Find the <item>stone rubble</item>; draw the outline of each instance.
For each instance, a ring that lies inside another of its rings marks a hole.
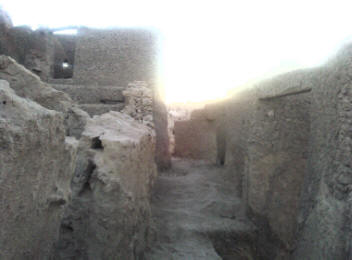
[[[127,88],[122,92],[125,98],[125,107],[121,112],[126,114],[132,117],[136,120],[149,127],[154,128],[153,115],[153,93],[152,89],[148,88],[148,83],[141,81],[134,81],[136,82],[129,83]]]

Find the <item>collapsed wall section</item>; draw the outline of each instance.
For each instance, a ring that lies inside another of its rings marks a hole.
[[[153,122],[156,133],[156,160],[159,170],[165,170],[171,167],[171,158],[169,148],[169,143],[167,123],[167,112],[166,107],[161,96],[159,86],[155,85],[156,80],[157,52],[157,36],[152,30],[138,29],[125,29],[119,28],[102,30],[85,28],[80,28],[77,34],[74,63],[74,73],[72,83],[76,85],[93,86],[97,89],[113,86],[126,89],[128,84],[136,82],[145,82],[148,87],[152,90],[152,112]],[[91,115],[101,114],[111,110],[120,111],[124,105],[120,102],[116,102],[113,104],[110,103],[104,104],[97,103],[93,104],[81,104],[80,107],[85,110]],[[68,87],[72,89],[71,93],[76,92],[75,86]],[[149,102],[145,108],[150,109]]]
[[[34,102],[17,96],[6,81],[0,80],[0,213],[1,230],[0,235],[0,259],[49,259],[53,243],[58,237],[59,228],[65,205],[70,200],[70,181],[74,171],[77,145],[76,141],[72,138],[66,137],[63,119],[60,113],[45,108]]]
[[[151,212],[149,203],[151,188],[157,173],[154,160],[155,148],[155,135],[148,127],[138,123],[130,117],[118,112],[112,112],[99,116],[95,116],[88,124],[80,140],[78,158],[78,165],[72,182],[73,196],[72,202],[69,206],[61,227],[60,241],[57,246],[56,259],[142,259],[143,253],[148,241],[150,230]]]
[[[0,55],[0,78],[9,81],[12,89],[15,90],[16,94],[22,97],[30,99],[38,103],[48,109],[55,110],[64,113],[64,123],[66,130],[66,135],[79,138],[89,117],[87,113],[78,108],[69,96],[62,91],[58,91],[50,86],[49,84],[42,82],[40,78],[15,61],[15,60],[10,57],[4,55]]]
[[[9,220],[1,221],[16,231],[10,236],[7,229],[1,233],[15,240],[10,242],[2,241],[5,258],[13,255],[18,258],[48,259],[53,244],[57,238],[58,224],[62,216],[64,205],[68,204],[68,209],[61,225],[61,237],[55,248],[54,258],[76,257],[98,259],[134,259],[141,258],[149,239],[150,217],[149,193],[156,174],[155,157],[155,135],[151,129],[136,122],[130,117],[120,114],[108,114],[91,120],[84,112],[77,108],[69,97],[62,92],[56,90],[9,57],[0,55],[0,76],[10,81],[15,92],[25,98],[34,100],[47,108],[35,105],[54,114],[59,122],[53,122],[45,117],[43,126],[39,126],[41,119],[37,122],[24,112],[25,108],[19,107],[12,97],[2,101],[1,106],[10,103],[19,109],[14,115],[22,116],[30,121],[29,125],[24,127],[25,141],[16,141],[20,137],[17,133],[9,138],[9,142],[15,141],[21,153],[23,149],[23,160],[29,172],[25,176],[33,178],[29,180],[25,179],[21,184],[29,183],[28,187],[29,195],[26,188],[16,197],[13,210],[7,203],[6,198],[2,202],[6,207],[3,212],[10,213]],[[79,151],[76,162],[75,156],[76,142],[74,138],[66,137],[66,149],[63,153],[61,147],[56,148],[42,138],[38,141],[35,135],[37,128],[51,141],[56,142],[56,138],[60,138],[75,131],[80,139]],[[56,180],[49,179],[50,175],[41,171],[41,165],[56,174],[56,167],[64,168]],[[73,200],[69,203],[69,182],[74,168],[77,168],[71,186],[73,190]],[[0,167],[8,167],[7,160],[8,151],[4,149],[5,158],[1,158]],[[31,197],[37,188],[42,193],[39,202]],[[38,153],[29,153],[26,146],[30,149],[41,149],[42,144],[48,146]],[[22,209],[26,218],[24,222],[29,227],[24,227],[16,220],[22,220]],[[16,167],[22,167],[22,163],[17,163],[12,167],[10,162],[11,172],[16,171]],[[0,179],[6,183],[13,180],[2,175]],[[13,129],[7,124],[4,128],[5,132]],[[41,188],[44,184],[41,179],[48,184],[47,190]],[[20,201],[31,199],[26,206]],[[36,219],[30,214],[37,212]],[[40,187],[31,187],[34,182]],[[26,251],[20,250],[15,251],[16,246]],[[33,237],[37,238],[29,242],[28,239]],[[22,229],[25,233],[17,235]],[[46,204],[50,211],[46,213]],[[88,127],[82,136],[87,123]],[[1,143],[7,147],[6,141]],[[14,186],[10,184],[2,188]],[[6,173],[7,168],[0,173]],[[22,178],[16,175],[16,180]],[[37,173],[41,176],[32,176]],[[12,200],[12,195],[7,198]],[[31,223],[37,220],[37,224]]]

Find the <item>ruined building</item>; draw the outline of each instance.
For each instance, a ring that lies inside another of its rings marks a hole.
[[[352,45],[347,45],[333,58],[321,67],[290,72],[255,84],[245,89],[239,90],[231,97],[192,112],[190,119],[178,121],[174,124],[175,145],[173,166],[170,158],[166,107],[163,103],[155,82],[156,35],[149,30],[123,29],[101,30],[79,27],[77,35],[58,35],[48,29],[31,30],[25,27],[14,27],[6,13],[0,12],[0,259],[127,259],[190,259],[339,260],[352,259],[351,235],[352,133]]]
[[[166,109],[160,98],[154,81],[155,65],[155,37],[153,32],[133,29],[114,29],[106,31],[80,28],[77,35],[55,35],[53,31],[41,29],[34,31],[25,27],[13,27],[8,16],[1,11],[0,52],[1,104],[1,160],[0,167],[1,221],[3,228],[0,237],[0,259],[41,259],[75,257],[98,259],[133,259],[142,254],[148,241],[150,210],[149,202],[150,192],[158,168],[163,170],[170,167],[170,156],[168,152],[167,119]],[[98,229],[102,221],[118,237],[114,244],[107,245],[112,238],[104,231],[104,238],[100,237]],[[141,117],[137,121],[118,112],[105,114],[110,111],[120,111],[125,108],[136,112],[130,116]],[[141,111],[137,105],[141,100],[148,105],[148,109]],[[144,83],[142,93],[134,91],[135,86]],[[95,249],[96,244],[107,244],[105,248]],[[110,214],[114,215],[111,224],[106,217]],[[106,202],[95,204],[102,196]],[[88,237],[84,230],[96,235]],[[104,114],[101,118],[90,116]],[[108,166],[108,160],[116,164]],[[95,209],[97,216],[92,216]],[[117,214],[112,213],[114,207]]]
[[[226,178],[236,188],[236,192],[244,204],[247,215],[258,228],[258,233],[253,243],[257,246],[258,259],[351,259],[350,202],[350,184],[352,156],[352,84],[350,79],[352,55],[352,46],[348,45],[326,64],[321,67],[290,72],[256,84],[249,88],[237,92],[234,96],[223,102],[209,106],[196,114],[203,114],[202,122],[213,127],[201,127],[204,131],[198,130],[200,118],[195,116],[188,121],[175,123],[176,151],[179,155],[197,158],[211,158],[221,164],[225,164]],[[207,153],[199,152],[199,140],[208,140],[201,145],[207,145]],[[192,129],[185,130],[197,136],[190,135],[188,140],[183,131],[186,126]],[[182,139],[180,145],[176,139]],[[185,148],[184,143],[191,147]]]

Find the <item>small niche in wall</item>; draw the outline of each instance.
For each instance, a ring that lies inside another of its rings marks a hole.
[[[55,64],[54,65],[54,78],[72,78],[73,74],[73,65],[66,59],[62,61]]]
[[[62,69],[65,70],[69,69],[72,65],[67,62],[69,61],[65,60],[62,64]]]
[[[54,37],[56,40],[55,52],[54,59],[54,63],[52,69],[52,77],[55,79],[69,79],[73,77],[74,69],[75,56],[76,42],[77,38],[75,34],[60,34],[65,31],[63,31],[54,32]]]

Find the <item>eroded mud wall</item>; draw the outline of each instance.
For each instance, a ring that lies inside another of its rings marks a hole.
[[[311,129],[310,141],[311,145],[311,150],[308,167],[309,174],[305,180],[304,191],[302,195],[301,207],[299,219],[300,229],[297,248],[293,255],[295,259],[335,259],[339,260],[352,258],[351,237],[352,233],[351,224],[351,197],[352,155],[352,64],[352,46],[348,45],[338,55],[321,70],[319,77],[319,84],[312,90]]]
[[[190,120],[176,121],[174,124],[175,146],[174,156],[178,157],[182,157],[196,159],[203,159],[215,163],[216,161],[216,153],[217,149],[216,144],[216,130],[215,119],[207,117],[206,110],[204,109],[199,109],[192,112]]]
[[[62,63],[65,61],[70,64],[74,64],[74,54],[76,37],[72,36],[61,36],[53,35],[53,32],[48,29],[40,28],[37,30],[33,30],[29,27],[24,26],[16,27],[13,26],[10,18],[0,7],[0,54],[7,55],[11,57],[31,71],[39,76],[44,81],[49,82],[53,77],[60,78],[71,78],[73,70],[63,68]]]
[[[64,119],[64,123],[66,130],[66,135],[79,138],[89,117],[89,115],[82,110],[78,108],[68,95],[63,92],[56,90],[49,85],[41,81],[39,77],[31,72],[8,56],[0,55],[0,78],[7,80],[10,84],[11,88],[15,90],[17,95],[30,99],[38,103],[48,109],[59,111],[63,113]]]
[[[225,162],[229,177],[239,188],[240,193],[246,204],[248,214],[261,231],[258,235],[258,246],[264,259],[349,259],[351,255],[351,211],[350,184],[352,155],[351,120],[352,101],[351,90],[351,68],[352,46],[347,46],[333,59],[325,65],[319,68],[298,71],[285,74],[258,84],[249,89],[238,92],[227,104],[225,119],[227,147]]]
[[[259,226],[272,236],[272,242],[282,250],[282,257],[287,257],[286,253],[294,248],[299,200],[305,176],[307,172],[306,166],[308,157],[310,121],[310,93],[304,93],[287,97],[275,98],[271,100],[263,100],[258,103],[253,115],[254,119],[251,124],[248,145],[248,162],[246,166],[246,171],[244,192],[246,193],[249,214]]]
[[[0,34],[0,54],[8,55],[15,59],[19,63],[23,65],[28,69],[39,76],[42,80],[47,81],[52,77],[53,72],[54,58],[55,52],[60,54],[63,58],[65,54],[60,43],[55,38],[49,30],[41,30],[33,31],[27,27],[12,27],[10,28],[2,28]]]
[[[1,230],[0,235],[0,259],[49,259],[53,243],[57,240],[59,228],[64,209],[71,196],[70,182],[74,171],[77,146],[77,142],[72,137],[65,137],[64,121],[61,113],[47,109],[32,101],[17,96],[6,81],[0,79],[0,213]]]
[[[28,28],[15,28],[13,32],[9,22],[4,28],[8,31],[4,34],[0,35],[1,49],[27,67],[20,66],[14,59],[4,55],[0,55],[0,78],[8,80],[13,91],[1,85],[0,122],[1,141],[0,152],[0,192],[1,224],[5,225],[0,232],[0,259],[49,259],[63,256],[99,259],[142,259],[149,238],[150,220],[149,193],[156,174],[155,156],[155,133],[145,126],[141,126],[126,116],[116,117],[107,115],[92,119],[74,103],[70,97],[63,92],[57,90],[40,80],[50,81],[53,63],[60,62],[58,57],[67,59],[65,49],[58,46],[50,31],[33,31]],[[121,70],[137,79],[143,74],[150,78],[151,62],[139,59],[150,46],[142,44],[142,54],[136,49],[132,49],[129,55],[136,54],[137,58],[125,56],[132,63],[143,63],[142,73],[133,72],[134,68],[121,66]],[[168,129],[163,120],[167,116],[162,103],[158,98],[155,121],[159,133]],[[69,203],[69,207],[61,227],[61,239],[56,245],[57,251],[52,255],[52,246],[58,237],[58,228],[61,221],[64,209]],[[101,93],[93,98],[107,103],[111,102],[111,94]],[[110,63],[106,60],[103,66],[108,79]],[[168,151],[168,140],[164,138],[160,144]],[[171,158],[160,149],[162,158]],[[73,137],[80,139],[76,161],[77,140]],[[120,89],[115,93],[120,102]],[[73,203],[70,202],[71,192],[73,188]],[[71,49],[72,41],[68,45],[67,49]],[[163,165],[170,166],[166,160]],[[114,136],[115,129],[119,136]],[[69,184],[72,177],[71,188]]]
[[[309,154],[310,118],[310,91],[315,82],[315,70],[293,72],[258,84],[250,89],[240,92],[227,103],[225,121],[227,146],[225,162],[230,180],[234,183],[247,206],[247,211],[249,215],[261,231],[258,235],[258,245],[261,250],[260,254],[269,259],[287,259],[295,244],[297,225],[297,217],[301,191],[307,171],[306,167]]]
[[[167,122],[167,112],[159,86],[155,85],[157,58],[157,36],[151,30],[137,29],[120,29],[100,30],[83,28],[78,31],[76,46],[74,75],[73,80],[75,84],[91,85],[99,87],[104,86],[118,86],[125,88],[131,83],[137,81],[144,81],[153,91],[153,118],[156,134],[156,160],[159,170],[165,170],[171,167]]]
[[[79,143],[77,167],[72,181],[73,197],[62,222],[59,242],[56,248],[55,259],[143,259],[143,254],[149,240],[151,219],[150,202],[150,192],[157,173],[154,160],[155,146],[155,136],[151,129],[137,122],[130,117],[118,112],[111,112],[100,116],[95,116],[88,124]]]

